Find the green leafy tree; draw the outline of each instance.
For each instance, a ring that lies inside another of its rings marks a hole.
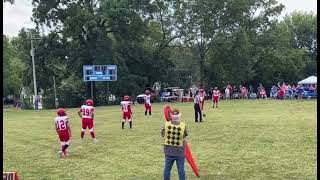
[[[247,0],[235,1],[218,1],[200,0],[198,1],[188,1],[188,10],[186,10],[188,17],[184,20],[184,24],[188,24],[184,38],[184,42],[190,46],[198,56],[199,61],[200,79],[200,84],[203,86],[204,82],[206,59],[211,46],[215,43],[215,38],[222,36],[228,38],[232,38],[241,26],[247,30],[253,29],[256,32],[264,28],[267,28],[273,23],[272,18],[280,13],[283,7],[284,6],[273,0],[261,0],[251,1]],[[262,11],[256,16],[258,10]]]

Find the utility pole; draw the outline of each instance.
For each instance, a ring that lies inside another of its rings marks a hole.
[[[56,110],[58,108],[59,104],[58,99],[56,93],[56,87],[55,76],[53,76],[54,90],[55,100],[55,104]]]
[[[33,74],[33,79],[34,89],[35,105],[35,109],[38,110],[38,102],[39,98],[38,100],[37,90],[36,79],[35,66],[35,62],[34,58],[35,54],[34,51],[35,51],[33,43],[34,40],[39,40],[42,38],[34,38],[32,32],[31,35],[31,51],[30,51],[32,58]]]
[[[192,76],[190,74],[189,79],[190,77],[190,89],[192,86]]]

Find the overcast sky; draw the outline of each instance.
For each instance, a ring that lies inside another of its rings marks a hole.
[[[15,2],[12,6],[11,4],[7,2],[3,4],[3,33],[11,37],[13,36],[17,36],[17,35],[22,27],[31,28],[35,26],[34,23],[32,23],[30,19],[32,15],[32,7],[31,0],[15,0]],[[282,14],[282,18],[285,14],[293,12],[294,10],[309,11],[313,11],[315,14],[317,11],[317,0],[277,0],[281,3],[285,5],[285,9]]]

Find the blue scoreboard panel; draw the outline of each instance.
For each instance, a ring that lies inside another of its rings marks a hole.
[[[117,65],[84,65],[83,67],[84,81],[117,81]]]

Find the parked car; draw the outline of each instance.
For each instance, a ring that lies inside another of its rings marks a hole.
[[[136,97],[136,102],[139,104],[143,104],[144,102],[144,98],[146,95],[145,94],[141,94]]]
[[[185,90],[178,88],[180,87],[166,87],[168,88],[164,88],[164,92],[162,92],[160,99],[161,102],[173,102],[178,100],[180,95],[182,99],[183,96],[183,91]]]
[[[249,95],[249,99],[256,99],[257,98],[257,94],[255,93],[250,93]]]
[[[170,92],[163,92],[160,99],[161,102],[173,102],[178,100],[178,96],[177,96]]]

